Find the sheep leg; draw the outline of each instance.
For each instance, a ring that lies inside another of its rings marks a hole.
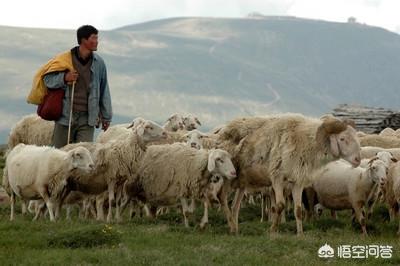
[[[203,202],[204,204],[204,209],[203,216],[201,220],[200,227],[202,229],[206,228],[205,227],[208,223],[208,209],[211,204],[210,203],[209,199],[206,197],[205,197]]]
[[[132,219],[136,214],[135,207],[133,203],[133,201],[129,201],[129,218]],[[140,209],[139,212],[141,213]]]
[[[25,215],[27,212],[27,205],[28,205],[26,200],[22,200],[21,205],[21,211],[22,215]]]
[[[157,215],[157,206],[151,205],[149,205],[148,209],[147,207],[148,213],[148,217],[152,219],[155,219]]]
[[[306,210],[306,221],[310,221],[315,220],[316,215],[315,214],[314,208],[315,204],[315,191],[311,188],[308,188],[304,189],[304,195],[305,193],[306,200],[308,207]]]
[[[49,213],[50,219],[50,221],[55,221],[54,210],[54,205],[52,201],[51,201],[47,191],[45,188],[42,188],[39,192],[39,193],[45,202]]]
[[[104,208],[104,193],[100,194],[101,195],[96,196],[96,202],[97,220],[100,221],[105,221]]]
[[[284,189],[283,184],[279,182],[276,182],[272,184],[275,195],[275,201],[271,208],[271,209],[273,216],[273,220],[270,229],[271,232],[277,232],[278,228],[281,218],[282,211],[285,209],[285,204]]]
[[[117,222],[122,222],[121,210],[121,206],[122,196],[122,188],[120,187],[117,188],[116,199],[116,210],[115,217]]]
[[[45,203],[41,201],[37,201],[36,203],[35,210],[35,215],[33,219],[33,221],[36,221],[39,217],[44,216],[45,211],[46,207]]]
[[[399,229],[398,227],[397,235],[399,235],[400,237],[400,220],[399,223]],[[400,207],[400,200],[399,198],[397,203]],[[399,207],[398,214],[399,216],[400,213],[400,209]]]
[[[366,203],[367,207],[367,217],[370,218],[372,214],[373,210],[373,209],[378,198],[379,189],[378,184],[375,184],[370,193],[368,196]]]
[[[66,188],[68,187],[64,187],[62,191],[59,199],[58,200],[56,205],[55,206],[55,218],[58,219],[60,215],[62,206],[66,197],[67,197],[70,192],[71,191]]]
[[[196,207],[195,204],[195,199],[193,198],[192,197],[191,202],[188,208],[189,213],[193,214]]]
[[[83,211],[83,215],[84,219],[89,219],[90,213],[91,215],[90,210],[91,206],[90,205],[89,198],[85,198],[82,202],[81,207]]]
[[[66,207],[66,220],[71,220],[71,210],[72,206],[68,205]]]
[[[224,185],[221,190],[219,194],[218,193],[218,198],[220,202],[222,209],[223,210],[227,220],[228,226],[230,227],[230,231],[231,233],[235,233],[239,232],[236,230],[238,229],[235,225],[232,214],[231,210],[228,205],[227,194],[227,188],[228,190],[226,183],[224,183]]]
[[[303,235],[302,215],[302,198],[303,186],[295,184],[292,190],[292,194],[294,203],[294,208],[293,208],[296,220],[297,234],[299,236]]]
[[[241,202],[243,198],[245,191],[245,189],[243,188],[238,188],[236,191],[234,200],[232,210],[232,214],[236,228],[237,233],[238,231],[238,224],[239,214]]]
[[[390,221],[392,222],[396,217],[396,203],[392,204],[391,205],[389,208],[389,213]]]
[[[364,202],[357,202],[355,207],[354,210],[356,219],[357,219],[361,226],[362,230],[364,236],[367,236],[366,222],[365,215],[365,211],[363,210]]]
[[[272,188],[269,188],[266,193],[264,197],[265,201],[265,212],[267,216],[268,222],[272,222],[273,218],[271,208],[272,205],[275,204],[275,197],[273,193]]]
[[[264,210],[264,204],[265,198],[263,194],[261,196],[261,217],[260,222],[262,223],[264,220],[264,214],[266,214],[266,210]]]
[[[184,224],[186,228],[189,228],[189,224],[187,214],[188,216],[188,208],[189,208],[187,203],[186,198],[181,198],[180,200],[181,202],[182,212],[184,220]]]
[[[111,222],[112,220],[112,208],[113,204],[115,201],[115,192],[114,194],[116,184],[115,181],[111,181],[108,186],[108,198],[109,206],[107,218],[107,222]]]
[[[11,210],[10,217],[10,221],[13,221],[14,220],[15,208],[14,210],[15,202],[15,194],[12,190],[10,197],[10,206]]]
[[[131,206],[131,203],[132,201],[128,195],[126,191],[126,186],[124,183],[123,190],[121,196],[121,201],[120,206],[121,212],[122,214],[125,210],[128,204]]]
[[[248,199],[248,203],[251,205],[256,205],[255,198],[254,200],[254,195],[249,195]]]
[[[90,199],[89,200],[89,207],[90,213],[93,218],[96,218],[97,216],[95,203],[92,198]]]

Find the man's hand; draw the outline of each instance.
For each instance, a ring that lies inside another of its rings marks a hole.
[[[106,131],[109,127],[110,126],[110,122],[108,121],[102,121],[102,130]]]
[[[76,82],[79,76],[78,72],[76,71],[69,71],[64,74],[64,82],[70,85],[71,84],[74,82]]]

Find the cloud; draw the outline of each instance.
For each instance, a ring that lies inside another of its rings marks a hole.
[[[123,0],[101,1],[89,0],[85,1],[79,0],[72,0],[56,3],[52,0],[29,1],[13,0],[3,4],[0,10],[0,25],[5,25],[52,28],[62,28],[75,29],[83,24],[92,24],[103,30],[110,29],[141,22],[171,17],[199,16],[206,17],[243,17],[252,12],[257,12],[267,15],[290,15],[294,16],[345,22],[349,16],[354,16],[360,22],[383,27],[394,31],[400,27],[400,22],[397,14],[400,7],[400,1],[396,0],[229,0],[168,0],[164,1],[158,0]]]
[[[296,0],[288,10],[288,14],[303,17],[328,20],[331,21],[345,22],[350,17],[356,17],[358,22],[370,25],[383,27],[392,31],[396,31],[400,27],[400,22],[398,18],[398,11],[400,7],[400,1],[394,0],[313,0]]]

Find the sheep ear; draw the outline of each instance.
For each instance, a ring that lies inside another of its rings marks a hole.
[[[215,154],[214,150],[211,150],[208,157],[208,163],[207,168],[209,172],[213,172],[215,168]]]
[[[354,120],[350,119],[344,119],[343,122],[345,124],[352,127],[354,129],[356,129],[356,125]]]
[[[197,119],[199,118],[195,118],[195,122],[200,126],[201,126],[201,124],[199,120]]]
[[[134,126],[134,122],[133,122],[126,128],[128,129],[132,128]]]
[[[330,141],[330,136],[345,131],[347,128],[347,124],[336,118],[335,118],[328,116],[321,119],[323,121],[322,123],[318,128],[316,134],[316,140],[318,144],[322,146],[326,146],[327,144],[328,138]]]
[[[333,134],[329,136],[330,144],[330,148],[331,152],[335,157],[339,157],[340,153],[338,142],[335,134]]]
[[[167,120],[168,121],[172,121],[172,120],[177,118],[178,114],[174,114],[170,116]]]
[[[393,157],[392,156],[391,161],[395,163],[399,161],[395,158]]]

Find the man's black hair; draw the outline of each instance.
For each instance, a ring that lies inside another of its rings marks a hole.
[[[79,27],[77,31],[77,38],[78,44],[81,44],[81,39],[83,38],[87,39],[93,34],[98,34],[98,30],[94,27],[90,25],[84,25],[80,27]]]

